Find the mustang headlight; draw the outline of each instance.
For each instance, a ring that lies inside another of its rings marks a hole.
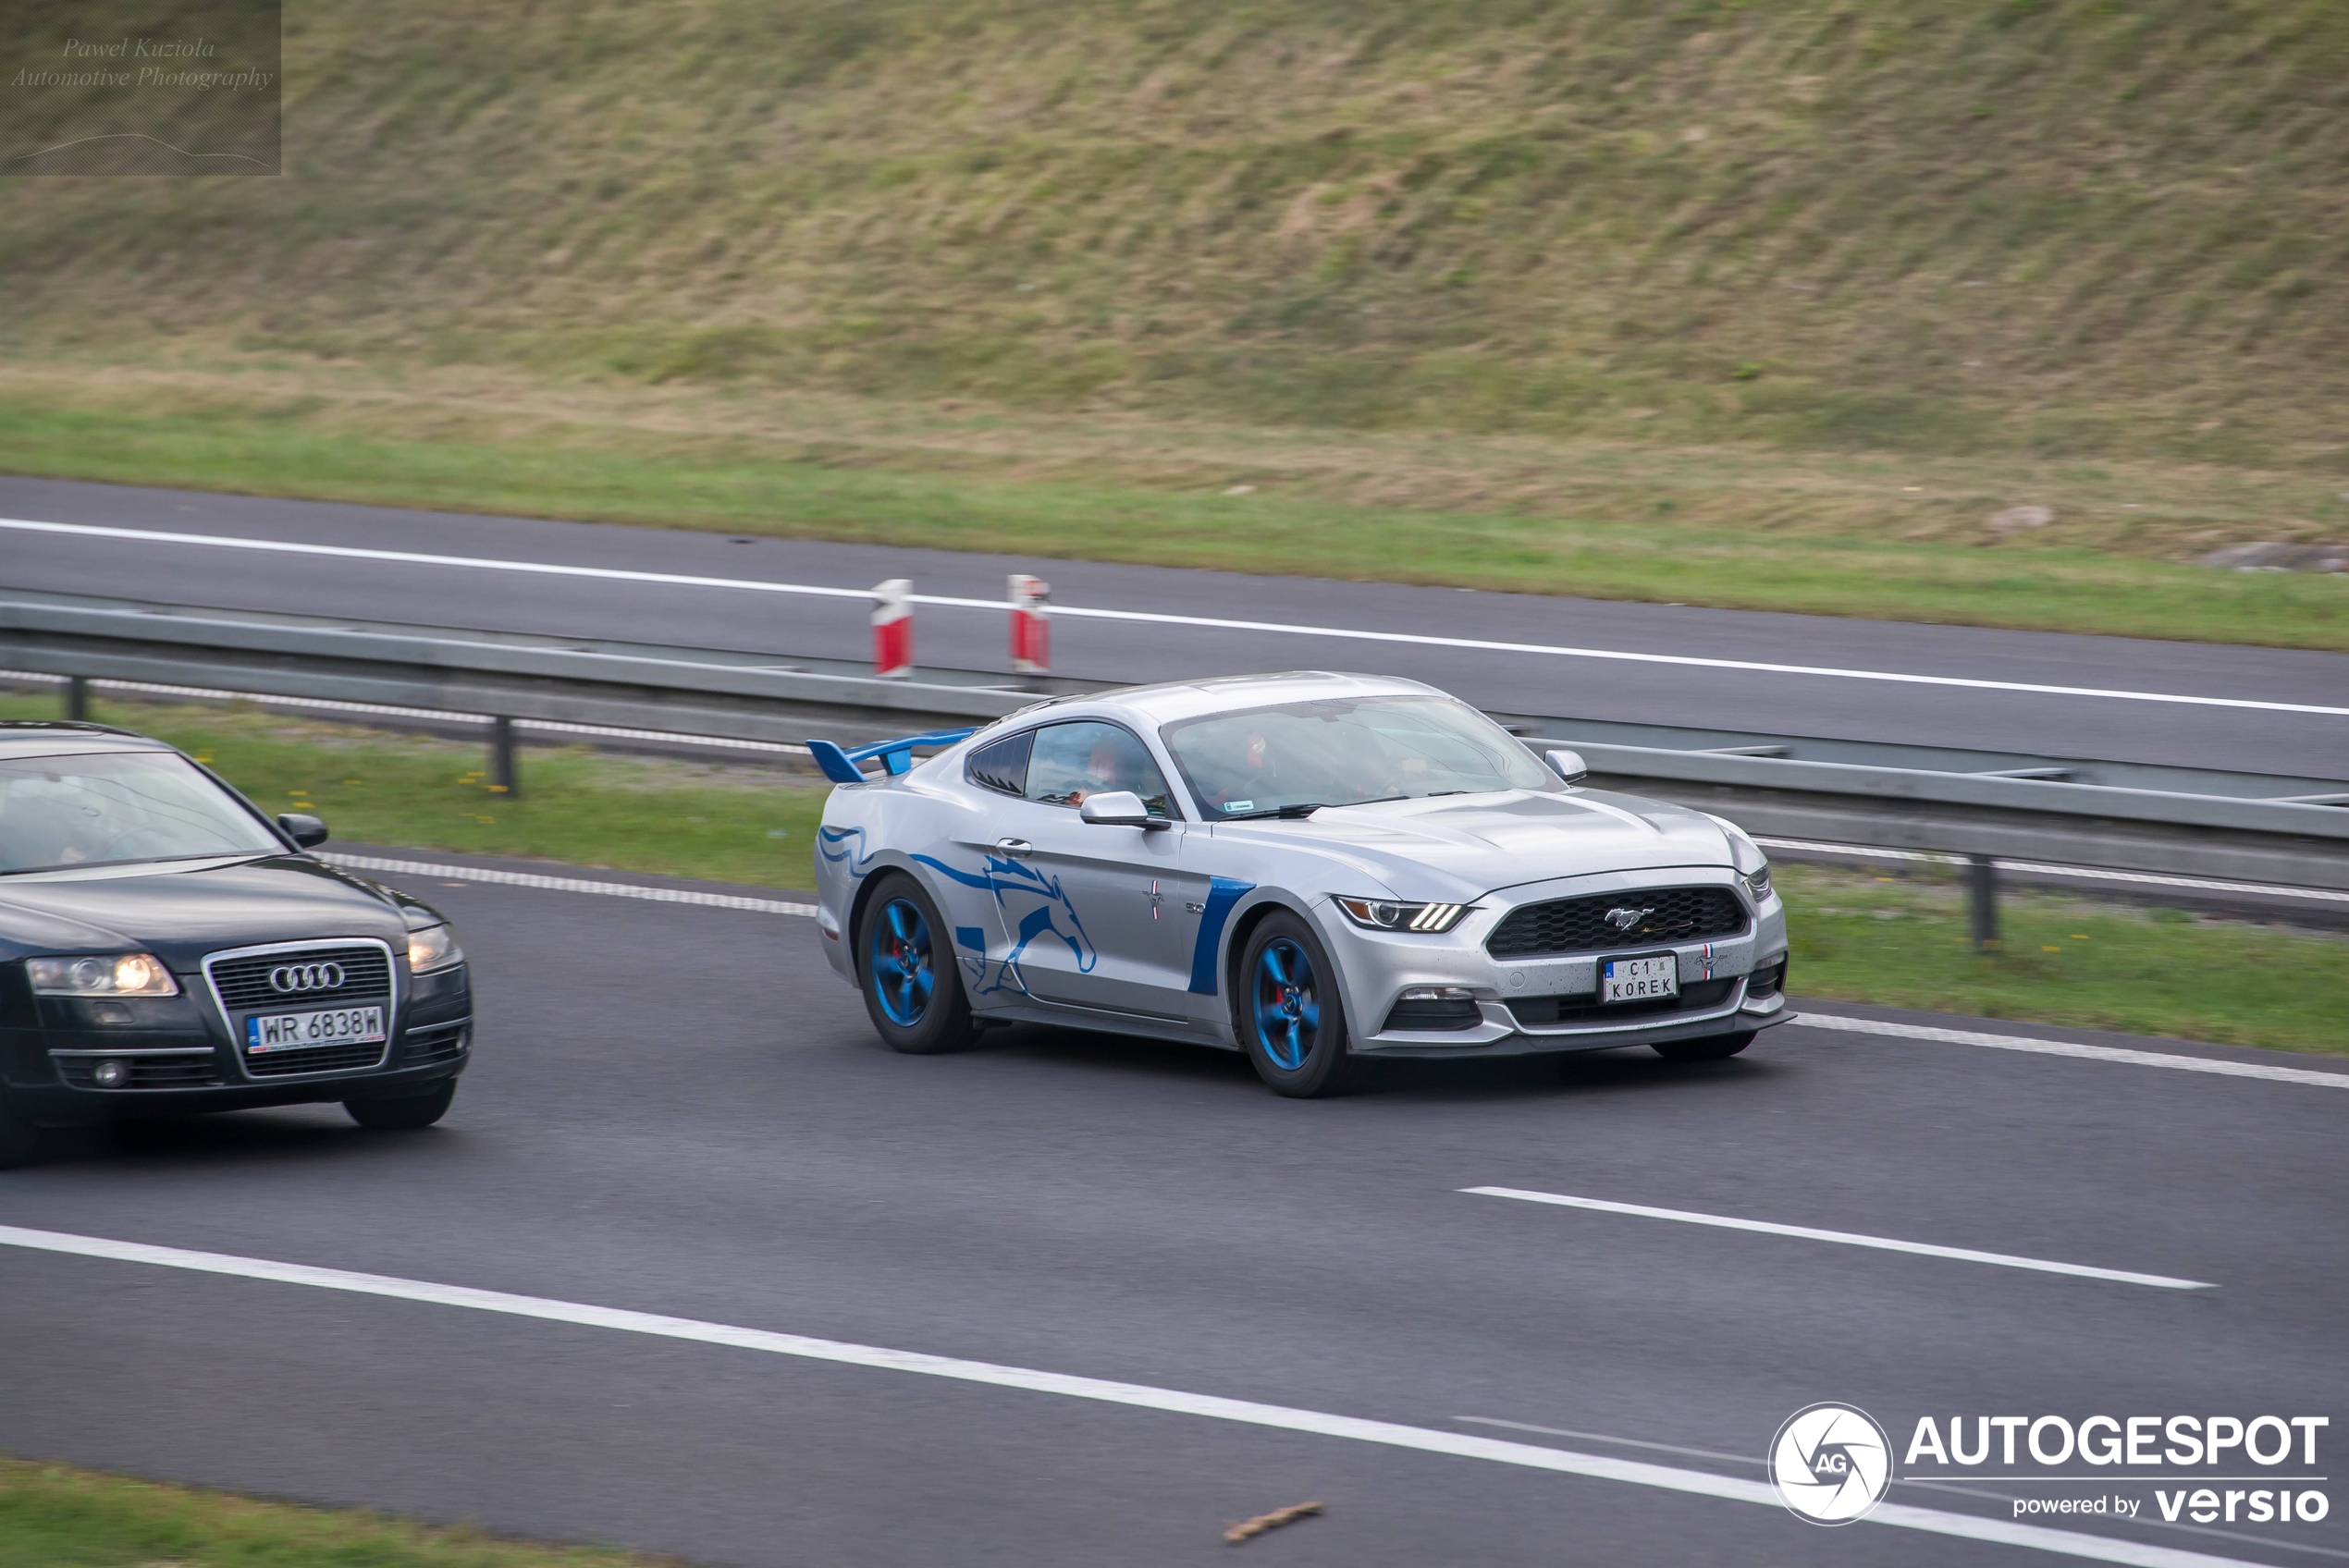
[[[412,973],[422,974],[448,967],[461,962],[464,956],[451,927],[443,923],[410,931],[408,955]]]
[[[43,995],[98,997],[167,997],[178,994],[178,985],[160,960],[148,953],[71,957],[38,957],[27,960],[28,974],[33,992]]]
[[[1711,816],[1722,829],[1728,842],[1735,874],[1758,905],[1769,899],[1772,891],[1770,867],[1765,854],[1745,831],[1726,818]]]
[[[1340,897],[1335,901],[1355,925],[1372,929],[1422,933],[1447,932],[1465,913],[1469,906],[1455,903],[1399,901]]]

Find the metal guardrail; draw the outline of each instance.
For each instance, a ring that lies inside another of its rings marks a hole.
[[[238,611],[18,592],[0,594],[0,666],[27,671],[494,716],[500,774],[511,779],[513,719],[795,743],[815,731],[850,741],[994,720],[1044,696],[1102,689],[1102,682],[926,669],[911,680],[878,680],[845,661]],[[2349,781],[1633,724],[1559,715],[1494,714],[1520,735],[1580,751],[1597,782],[1714,810],[1756,834],[1997,858],[2022,859],[2349,891]]]

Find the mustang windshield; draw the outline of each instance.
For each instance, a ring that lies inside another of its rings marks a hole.
[[[1211,819],[1277,815],[1282,809],[1510,790],[1559,790],[1563,783],[1514,738],[1466,704],[1444,697],[1396,696],[1311,701],[1168,724],[1162,734]]]
[[[0,759],[0,874],[151,860],[281,852],[284,847],[252,815],[200,770],[174,753],[139,752]]]

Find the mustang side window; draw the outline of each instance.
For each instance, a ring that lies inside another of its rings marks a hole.
[[[1037,729],[1026,776],[1026,798],[1046,803],[1076,806],[1092,794],[1126,790],[1140,797],[1150,811],[1162,816],[1174,816],[1169,789],[1162,773],[1138,740],[1119,726],[1097,721],[1071,721]]]
[[[993,742],[970,753],[966,762],[966,778],[977,785],[1016,796],[1025,792],[1032,745],[1037,734],[1032,729]]]

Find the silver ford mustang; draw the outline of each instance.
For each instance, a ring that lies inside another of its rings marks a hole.
[[[991,1024],[1031,1021],[1239,1047],[1276,1092],[1305,1096],[1336,1089],[1362,1059],[1575,1051],[1642,1044],[1675,1060],[1731,1056],[1785,1013],[1786,927],[1763,852],[1735,826],[1692,809],[1577,787],[1584,769],[1570,751],[1542,758],[1469,705],[1420,682],[1305,671],[1132,688],[1037,704],[979,730],[909,737],[854,750],[810,741],[834,789],[814,853],[827,958],[861,993],[877,1031],[899,1051],[949,1050]]]

